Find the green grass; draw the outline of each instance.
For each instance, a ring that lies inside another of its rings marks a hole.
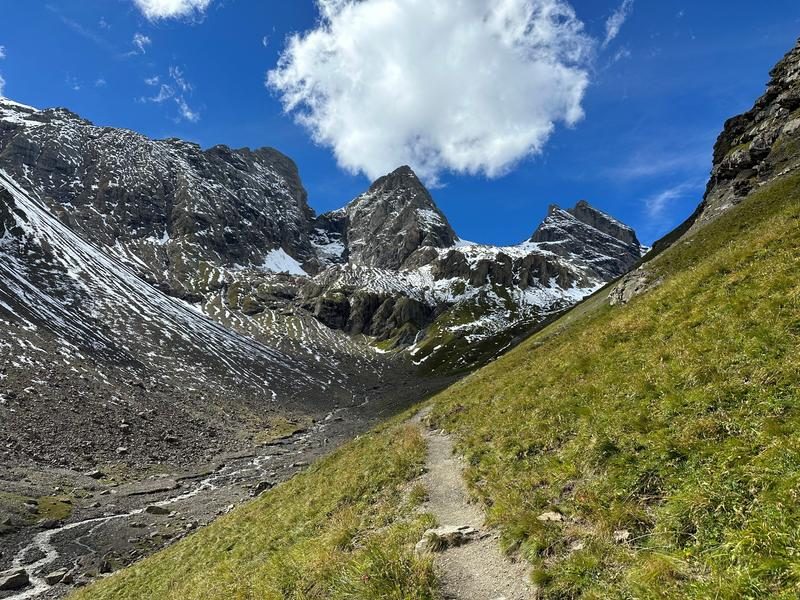
[[[800,594],[800,278],[800,175],[762,189],[709,225],[646,264],[663,283],[625,306],[609,307],[605,291],[594,296],[493,363],[434,398],[433,423],[452,432],[468,462],[467,479],[474,497],[485,506],[490,523],[500,529],[503,548],[532,562],[532,577],[545,599],[797,598]],[[423,599],[437,596],[430,562],[414,558],[412,548],[432,519],[416,512],[427,492],[414,482],[424,461],[424,442],[414,430],[393,423],[353,442],[305,473],[167,550],[74,596],[74,600],[151,598]],[[563,521],[539,521],[544,511],[560,511]]]
[[[415,510],[421,498],[409,483],[421,473],[426,447],[417,428],[394,423],[362,437],[281,486],[229,514],[168,549],[89,588],[75,593],[72,600],[126,599],[225,600],[343,599],[431,600],[437,597],[431,561],[415,557],[412,548],[433,521]]]
[[[624,307],[609,307],[602,293],[502,358],[439,395],[433,416],[437,425],[454,432],[469,463],[468,478],[472,492],[486,507],[490,522],[501,529],[504,548],[530,559],[544,598],[797,598],[800,591],[800,265],[800,178],[795,176],[758,192],[715,222],[658,257],[649,265],[665,283]],[[549,509],[566,515],[562,523],[541,522],[536,517]],[[628,541],[614,541],[624,531]]]
[[[38,498],[37,503],[37,513],[39,517],[44,520],[52,520],[59,521],[67,519],[72,514],[72,502],[70,498],[66,497],[54,497],[48,496]]]

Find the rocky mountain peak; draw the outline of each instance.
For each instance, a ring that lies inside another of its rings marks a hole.
[[[438,248],[449,247],[455,243],[457,236],[444,215],[439,209],[428,191],[410,167],[403,166],[374,182],[366,193],[353,200],[344,210],[332,215],[323,216],[323,219],[338,221],[346,220],[344,236],[350,263],[389,269],[400,269],[409,257],[423,247]]]
[[[369,193],[376,193],[380,191],[386,192],[394,190],[412,190],[422,192],[428,192],[411,167],[405,165],[398,168],[392,172],[377,179],[369,188]]]
[[[612,279],[623,274],[641,257],[643,249],[634,232],[631,228],[582,200],[572,208],[565,210],[556,205],[551,205],[546,218],[530,238],[530,242],[536,243],[548,250],[564,257],[574,257],[594,265],[598,276],[608,279]]]
[[[633,229],[615,219],[606,213],[592,206],[586,200],[581,200],[572,208],[566,211],[580,221],[590,226],[627,244],[634,245],[639,245],[639,242]]]

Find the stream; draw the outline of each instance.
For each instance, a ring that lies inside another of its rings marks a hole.
[[[50,566],[59,561],[67,545],[78,546],[84,550],[83,555],[94,555],[100,552],[85,541],[95,536],[100,528],[109,524],[145,514],[148,507],[181,507],[183,511],[190,510],[201,502],[204,508],[217,506],[217,513],[226,512],[239,502],[248,498],[246,489],[252,489],[252,485],[261,481],[270,481],[277,484],[288,479],[308,463],[294,460],[299,456],[305,455],[312,460],[323,455],[336,445],[328,446],[328,439],[321,434],[331,434],[326,430],[338,419],[333,419],[335,413],[345,409],[339,409],[307,431],[295,434],[277,443],[266,446],[259,455],[245,459],[234,459],[231,464],[224,464],[211,474],[197,482],[190,490],[159,501],[147,501],[144,494],[141,499],[141,505],[124,513],[91,518],[36,533],[30,542],[15,554],[11,569],[26,569],[31,583],[26,589],[7,595],[0,594],[2,600],[26,600],[38,598],[55,598],[63,596],[70,588],[64,585],[50,585],[44,580]],[[229,490],[234,496],[224,494],[214,497],[214,491]],[[202,495],[202,501],[188,502]],[[29,556],[42,556],[32,561]],[[276,471],[283,471],[277,477]]]

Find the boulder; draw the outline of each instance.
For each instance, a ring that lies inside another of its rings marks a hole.
[[[68,573],[67,569],[60,569],[44,575],[44,579],[47,584],[52,586],[62,582]]]
[[[30,584],[28,573],[25,569],[14,569],[0,574],[0,591],[10,591],[23,589]]]
[[[162,506],[154,505],[149,505],[145,510],[146,514],[157,515],[169,515],[171,511],[169,509]]]
[[[255,485],[251,493],[251,496],[256,497],[260,496],[260,495],[274,487],[275,483],[268,481],[262,481]]]
[[[561,522],[564,520],[564,516],[562,514],[555,512],[549,511],[543,513],[537,517],[538,520],[544,522]]]

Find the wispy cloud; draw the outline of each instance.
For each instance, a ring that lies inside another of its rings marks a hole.
[[[638,150],[620,164],[605,170],[605,174],[610,178],[623,181],[633,181],[642,179],[693,174],[707,173],[710,169],[711,159],[709,149],[713,143],[713,138],[698,137],[696,143],[688,144],[676,149],[650,148],[646,147]]]
[[[3,96],[5,86],[6,82],[1,73],[0,75],[0,96]],[[0,45],[0,60],[5,59],[6,57],[6,50],[5,46]]]
[[[200,116],[198,112],[189,107],[183,97],[176,97],[176,105],[177,103],[182,118],[193,123],[200,121]]]
[[[182,70],[175,65],[168,68],[168,76],[163,84],[160,77],[156,75],[145,79],[144,83],[151,87],[158,87],[158,91],[155,95],[139,97],[139,102],[162,104],[168,101],[174,102],[178,110],[176,121],[188,121],[196,124],[200,119],[200,113],[189,105],[187,98],[193,92],[193,86],[186,78]]]
[[[618,62],[626,59],[631,57],[632,55],[631,51],[627,47],[623,47],[615,53],[613,58],[613,62]]]
[[[107,85],[107,81],[103,78],[101,77],[95,80],[94,86],[97,88],[105,87]]]
[[[172,79],[181,91],[185,92],[189,92],[193,89],[191,84],[185,79],[182,71],[179,67],[171,66],[169,69],[169,74]]]
[[[79,91],[82,89],[82,85],[79,79],[73,75],[67,74],[66,79],[66,83],[68,87],[74,91]]]
[[[47,3],[46,8],[60,19],[64,25],[80,36],[109,51],[114,51],[113,45],[95,31],[86,27],[74,20],[64,15],[58,7]]]
[[[606,35],[602,45],[605,49],[619,34],[623,25],[630,15],[633,9],[634,0],[623,0],[622,4],[615,10],[606,22]]]
[[[645,208],[647,213],[650,218],[655,220],[663,218],[668,208],[676,201],[689,198],[695,198],[702,190],[704,185],[702,180],[690,180],[679,184],[664,190],[651,196],[645,200]]]
[[[107,30],[111,29],[111,25],[108,23],[104,17],[101,17],[101,18],[98,23],[99,27],[102,29]]]
[[[137,54],[146,54],[146,48],[152,44],[151,38],[141,33],[138,32],[134,34],[132,42],[136,50],[132,53]]]

